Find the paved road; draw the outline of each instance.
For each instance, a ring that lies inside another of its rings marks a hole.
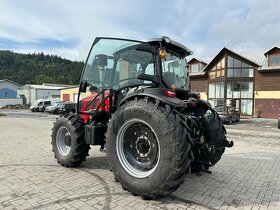
[[[239,209],[280,209],[280,130],[277,129],[275,120],[244,120],[239,124],[227,126],[229,140],[235,140],[235,146],[231,149],[227,149],[222,159],[212,170],[212,174],[201,173],[188,175],[183,185],[174,193],[170,196],[156,201],[145,201],[123,190],[119,184],[114,181],[113,174],[109,170],[106,154],[98,152],[99,147],[93,147],[90,151],[90,156],[82,166],[75,169],[62,167],[55,160],[51,151],[50,137],[52,124],[57,116],[40,113],[31,113],[27,111],[5,111],[7,117],[0,117],[0,209],[125,209]]]

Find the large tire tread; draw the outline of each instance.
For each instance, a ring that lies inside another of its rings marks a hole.
[[[90,146],[85,143],[84,136],[84,124],[79,115],[75,114],[69,114],[59,117],[55,123],[54,124],[51,137],[52,137],[52,147],[53,147],[52,151],[54,152],[54,156],[61,165],[68,167],[76,167],[82,164],[83,160],[84,162],[87,156],[88,156],[88,152],[90,148]],[[67,157],[62,157],[59,153],[56,148],[56,135],[57,129],[62,125],[68,127],[72,137],[71,144],[71,150]]]
[[[158,127],[161,122],[166,122],[165,129],[166,130],[162,130],[165,136],[173,136],[170,148],[172,151],[172,155],[171,168],[174,169],[170,171],[166,179],[162,184],[152,191],[146,193],[129,186],[128,186],[122,181],[122,177],[119,177],[113,169],[116,177],[124,188],[129,190],[132,194],[139,195],[142,197],[154,199],[166,196],[177,190],[178,187],[184,182],[185,174],[191,162],[191,159],[188,154],[191,152],[191,142],[188,138],[186,141],[186,137],[190,138],[190,135],[187,135],[187,129],[180,120],[182,120],[178,114],[174,112],[170,106],[148,98],[142,99],[135,98],[134,100],[127,102],[119,108],[113,117],[109,124],[108,129],[106,134],[107,144],[109,144],[109,149],[107,146],[108,156],[113,148],[110,148],[110,141],[116,141],[112,136],[116,135],[117,130],[115,122],[124,123],[123,114],[125,112],[133,110],[129,107],[133,107],[136,109],[145,110],[152,114],[158,116]],[[109,159],[109,163],[112,169],[115,163]],[[134,116],[137,117],[137,112]]]
[[[216,132],[213,132],[213,138],[210,138],[210,141],[207,143],[216,142],[221,142],[226,141],[226,130],[222,121],[218,114],[213,110],[212,110],[214,118],[213,116],[213,118],[209,120],[209,125],[211,122],[212,126],[214,123],[214,127],[217,127]],[[211,162],[211,167],[215,165],[221,158],[223,154],[225,151],[225,146],[217,146],[219,147],[215,147],[215,154]]]
[[[211,114],[210,115],[206,115],[204,121],[203,120],[204,134],[204,138],[209,145],[211,145],[211,143],[217,142],[221,142],[226,141],[226,130],[222,121],[218,114],[213,110],[211,110]],[[211,159],[205,159],[192,162],[191,167],[191,171],[193,172],[197,172],[201,171],[202,167],[206,170],[213,166],[220,160],[222,156],[225,151],[225,146],[215,146],[215,152]],[[211,162],[211,164],[201,164],[200,161],[204,162],[207,161]]]

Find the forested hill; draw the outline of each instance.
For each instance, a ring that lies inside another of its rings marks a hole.
[[[83,66],[83,62],[71,61],[60,57],[55,55],[46,55],[42,53],[24,54],[17,53],[9,51],[0,51],[0,79],[8,79],[18,83],[22,85],[27,84],[39,84],[46,83],[67,84],[71,85],[78,84],[79,82]]]

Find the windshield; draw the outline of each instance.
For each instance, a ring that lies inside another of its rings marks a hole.
[[[56,102],[51,105],[53,106],[57,106],[62,102]]]
[[[35,101],[33,104],[33,106],[37,106],[40,101]]]
[[[162,65],[163,79],[167,86],[172,89],[190,89],[188,88],[189,86],[188,73],[186,61],[184,58],[181,58],[171,53],[167,53],[166,58],[162,60]]]
[[[125,86],[131,85],[135,85],[148,84],[152,82],[148,81],[138,80],[137,75],[145,73],[145,74],[154,75],[155,73],[155,67],[154,56],[150,49],[152,47],[145,43],[134,41],[116,39],[102,38],[97,41],[92,48],[87,60],[84,70],[82,78],[83,81],[87,81],[89,84],[89,90],[91,93],[95,92],[99,92],[105,89],[118,89]]]

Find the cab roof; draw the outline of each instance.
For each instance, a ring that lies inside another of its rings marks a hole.
[[[160,43],[163,47],[167,46],[173,50],[180,53],[181,55],[188,56],[192,54],[192,52],[190,49],[183,45],[177,42],[172,40],[168,37],[167,36],[163,36],[160,38],[155,38],[147,40],[137,40],[120,38],[108,37],[96,37],[94,41],[93,45],[101,39],[110,39],[123,40],[139,42],[153,44],[158,44]]]

